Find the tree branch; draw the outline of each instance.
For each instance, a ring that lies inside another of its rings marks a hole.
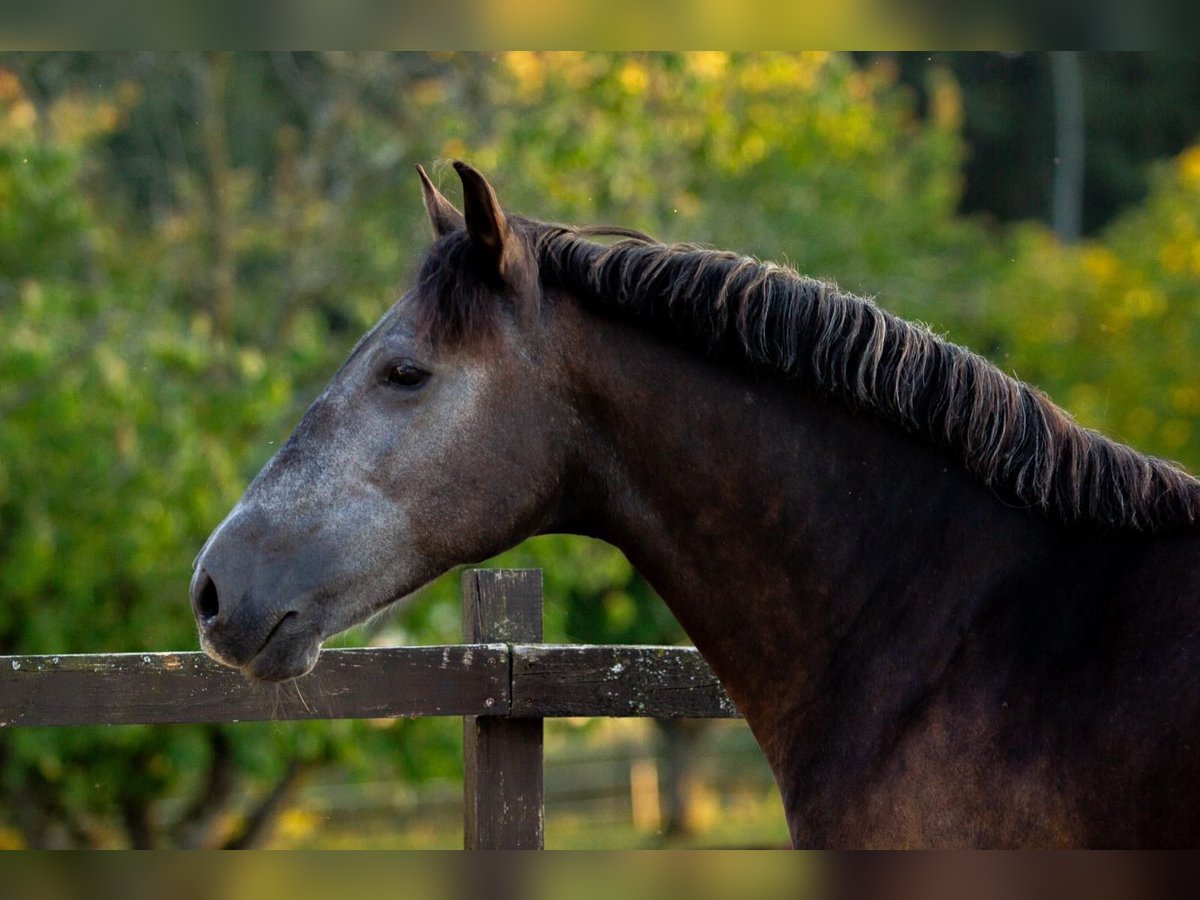
[[[219,832],[222,820],[237,786],[237,768],[234,762],[230,741],[224,730],[218,727],[209,727],[208,732],[210,751],[209,764],[204,784],[189,806],[172,828],[172,845],[181,849],[211,849],[222,844],[222,836]]]
[[[226,843],[224,849],[251,849],[262,846],[270,837],[279,818],[291,802],[302,781],[315,766],[311,763],[293,761],[283,776],[248,817],[242,828]]]

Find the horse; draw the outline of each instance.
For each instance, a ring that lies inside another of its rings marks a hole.
[[[1200,838],[1200,482],[1175,464],[1147,456],[1076,423],[1045,396],[965,349],[822,281],[735,253],[658,242],[632,229],[555,225],[503,211],[492,185],[474,167],[454,162],[464,192],[461,213],[417,166],[433,237],[414,284],[364,337],[195,559],[190,598],[205,651],[256,680],[287,680],[311,671],[323,640],[394,604],[453,566],[486,559],[530,536],[552,532],[587,535],[616,545],[660,594],[744,715],[776,778],[795,847],[1175,847]]]

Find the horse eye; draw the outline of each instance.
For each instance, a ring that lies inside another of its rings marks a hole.
[[[428,379],[428,373],[421,369],[410,364],[399,364],[389,369],[386,379],[389,384],[409,388],[419,387]]]

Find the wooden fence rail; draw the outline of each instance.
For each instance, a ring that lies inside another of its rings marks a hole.
[[[542,590],[539,570],[467,570],[463,576],[463,645],[325,650],[312,674],[292,684],[258,684],[196,652],[33,656],[0,656],[0,727],[207,723],[274,720],[446,716],[464,716],[464,844],[468,849],[539,848],[543,845],[542,719],[562,716],[730,718],[739,713],[694,648],[617,645],[558,645],[541,643]]]

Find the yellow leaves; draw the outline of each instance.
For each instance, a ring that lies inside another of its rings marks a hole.
[[[845,110],[821,110],[816,117],[815,124],[827,143],[834,157],[845,160],[875,153],[883,146],[881,136],[876,132],[874,110],[866,105],[857,105]]]
[[[37,115],[33,104],[25,100],[20,100],[8,107],[4,114],[4,119],[0,126],[0,135],[7,133],[26,133],[31,132],[37,122]]]
[[[1059,358],[1040,362],[1044,379],[1038,383],[1089,425],[1100,428],[1146,452],[1183,458],[1195,468],[1195,449],[1200,427],[1200,391],[1193,372],[1200,314],[1200,207],[1179,182],[1200,176],[1200,152],[1188,151],[1156,181],[1146,204],[1127,213],[1101,235],[1080,245],[1063,244],[1046,229],[1031,230],[1016,249],[1011,282],[1002,289],[1000,296],[1018,292],[1034,298],[1044,316],[1024,315],[1020,323],[1023,338],[1050,346]],[[1044,318],[1077,317],[1079,327],[1072,335],[1043,325]]]
[[[503,58],[505,66],[515,77],[519,91],[523,99],[531,99],[541,94],[545,83],[545,65],[541,54],[531,51],[512,51],[505,54]]]
[[[96,103],[93,99],[82,96],[67,95],[54,104],[50,111],[49,118],[52,129],[59,139],[72,143],[85,140],[90,137],[111,131],[118,125],[120,117],[116,105],[108,102]]]
[[[1166,313],[1168,306],[1165,298],[1159,290],[1140,286],[1131,288],[1123,294],[1120,308],[1123,315],[1131,320],[1158,317]]]
[[[810,92],[816,88],[832,56],[827,52],[821,51],[808,51],[800,53],[773,55],[768,60],[768,71],[773,81],[778,85],[805,92]]]
[[[1135,264],[1123,259],[1112,249],[1099,243],[1089,242],[1079,249],[1077,259],[1084,281],[1076,290],[1081,289],[1096,300],[1102,331],[1119,337],[1125,335],[1137,321],[1162,318],[1168,311],[1167,297]]]
[[[241,375],[248,380],[257,380],[266,372],[267,362],[262,352],[254,348],[245,348],[238,351],[237,356],[237,366]]]
[[[1172,275],[1179,275],[1188,270],[1192,255],[1190,246],[1185,242],[1176,240],[1163,245],[1159,252],[1159,260],[1164,269]]]
[[[650,75],[645,66],[636,60],[629,60],[622,65],[618,72],[618,80],[624,91],[628,94],[637,96],[645,93],[650,84]]]
[[[501,68],[506,71],[516,89],[516,100],[525,103],[543,101],[548,91],[557,86],[574,91],[584,90],[593,85],[598,77],[609,71],[610,65],[605,55],[581,51],[509,51],[501,57]]]
[[[123,80],[114,91],[115,99],[97,102],[93,96],[73,92],[62,95],[51,106],[47,116],[49,124],[56,138],[65,143],[76,143],[111,131],[120,125],[124,110],[131,108],[141,99],[141,88],[133,82]],[[19,78],[14,72],[0,67],[0,138],[32,132],[38,121],[38,111],[26,94]]]
[[[321,823],[320,817],[310,810],[298,808],[289,809],[282,813],[277,824],[277,828],[280,838],[290,841],[298,841],[308,838],[317,830]],[[396,720],[388,720],[391,724]]]
[[[211,316],[206,313],[199,313],[193,316],[189,324],[189,329],[192,337],[199,341],[206,342],[211,338],[213,330],[213,325]]]
[[[692,52],[684,56],[686,72],[695,83],[713,87],[704,94],[711,102],[734,103],[745,101],[752,105],[771,104],[776,115],[785,119],[794,117],[798,110],[777,105],[783,100],[816,91],[829,91],[832,81],[824,75],[828,54],[806,53],[778,53],[760,52],[736,54],[721,52]]]
[[[702,81],[711,81],[716,80],[724,76],[729,66],[729,54],[722,51],[693,51],[686,54],[685,59],[688,71],[695,77]]]
[[[562,81],[570,89],[576,91],[584,90],[594,82],[601,68],[598,64],[595,56],[581,51],[556,51],[548,55],[548,63],[552,68],[554,80]]]
[[[740,67],[737,77],[739,87],[744,91],[750,93],[762,93],[774,86],[767,70],[760,64],[754,62]]]
[[[832,57],[829,52],[808,51],[800,53],[754,54],[740,64],[739,85],[749,93],[762,93],[778,89],[796,90],[807,93],[813,91],[818,85]]]
[[[441,80],[434,78],[426,78],[415,82],[411,90],[412,98],[417,105],[424,107],[434,106],[442,103],[446,96],[445,84]]]
[[[1119,338],[1126,336],[1131,328],[1140,322],[1161,319],[1168,311],[1167,299],[1157,287],[1138,284],[1127,287],[1123,290],[1101,291],[1094,294],[1099,302],[1100,331]]]
[[[931,116],[935,124],[944,129],[958,131],[963,125],[963,107],[962,92],[956,80],[947,72],[937,68],[931,75],[931,85],[930,108]]]
[[[1103,285],[1109,283],[1115,279],[1119,268],[1119,262],[1115,254],[1108,248],[1094,244],[1088,244],[1081,252],[1080,262],[1085,273],[1094,280]]]
[[[739,149],[738,160],[742,166],[748,167],[758,163],[767,153],[767,143],[761,133],[753,132],[745,136]]]
[[[1195,191],[1200,191],[1200,143],[1182,152],[1176,159],[1176,168],[1180,182],[1185,188]]]
[[[854,71],[850,73],[846,80],[846,92],[848,97],[857,103],[869,102],[875,89],[873,80],[867,72]]]
[[[597,55],[578,51],[559,51],[553,52],[531,51],[509,51],[502,56],[503,65],[513,77],[517,90],[518,99],[524,102],[541,100],[550,84],[562,84],[572,90],[583,90],[593,83],[600,70],[608,68],[599,64]]]
[[[695,218],[701,212],[703,207],[699,199],[692,193],[688,191],[681,191],[674,196],[673,211],[687,218]]]
[[[1175,276],[1200,276],[1200,237],[1195,232],[1195,228],[1177,227],[1171,239],[1162,246],[1158,253],[1158,259],[1165,271]],[[1191,223],[1182,223],[1177,221],[1175,225],[1180,226]]]
[[[1188,384],[1176,386],[1170,390],[1169,395],[1170,403],[1174,410],[1184,415],[1200,416],[1200,386]]]
[[[24,93],[19,77],[13,72],[0,67],[0,103],[12,104],[24,99]]]
[[[461,159],[466,158],[469,154],[468,147],[462,139],[457,137],[451,137],[442,144],[441,152],[444,157],[454,159]]]
[[[611,186],[618,182],[622,161],[698,151],[712,169],[727,175],[746,172],[777,156],[800,166],[820,161],[827,169],[833,160],[869,161],[903,141],[911,141],[907,106],[889,99],[894,73],[878,70],[861,77],[848,57],[822,52],[734,52],[712,51],[625,54],[534,52],[507,52],[498,59],[501,78],[494,82],[503,114],[527,122],[541,121],[558,165],[535,153],[523,166],[555,202],[579,215],[595,200],[595,186],[559,191],[552,167],[578,166],[583,158],[604,160],[601,170],[609,198],[625,203],[629,196]],[[876,181],[902,183],[909,169],[868,172],[869,191],[881,190]],[[511,151],[500,163],[512,165]],[[623,117],[639,117],[620,126]],[[471,147],[477,159],[482,147]]]
[[[21,134],[31,132],[37,120],[36,109],[26,96],[19,78],[14,72],[0,68],[0,138],[10,134]]]

